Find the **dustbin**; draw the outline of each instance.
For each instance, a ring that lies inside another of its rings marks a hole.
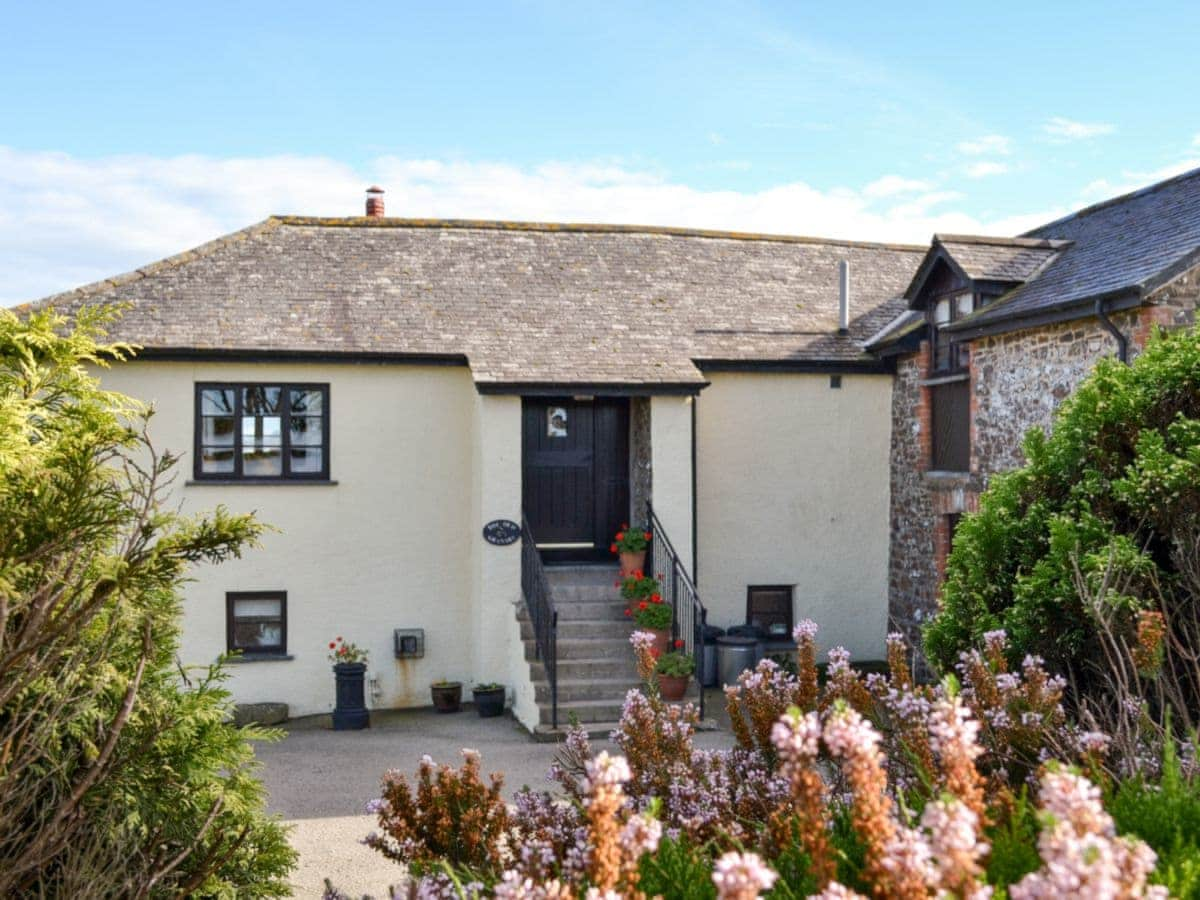
[[[746,669],[752,669],[758,662],[758,639],[751,637],[743,637],[732,635],[727,635],[717,638],[718,667],[720,683],[727,686],[736,684],[738,676]]]
[[[700,676],[700,682],[703,687],[714,687],[719,685],[718,656],[717,639],[725,634],[724,629],[714,626],[704,625],[702,632],[702,660]]]

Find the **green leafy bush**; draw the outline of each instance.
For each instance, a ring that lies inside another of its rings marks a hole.
[[[264,814],[265,799],[248,739],[269,733],[230,724],[230,699],[219,666],[181,671],[177,661],[181,615],[180,586],[193,562],[222,562],[255,542],[263,527],[252,518],[218,510],[207,516],[183,517],[163,503],[176,458],[155,452],[144,433],[148,413],[131,399],[101,389],[88,367],[126,356],[132,348],[99,343],[112,312],[87,310],[73,323],[46,311],[22,319],[0,310],[0,542],[0,861],[0,896],[247,897],[287,895],[286,876],[295,859],[282,825]]]
[[[964,649],[979,645],[986,631],[1005,629],[1015,659],[1033,653],[1078,679],[1085,692],[1096,648],[1095,624],[1079,594],[1078,585],[1109,585],[1108,601],[1126,603],[1130,620],[1138,607],[1162,602],[1169,608],[1180,606],[1179,549],[1195,546],[1200,526],[1200,332],[1192,331],[1156,336],[1131,366],[1104,359],[1057,412],[1050,437],[1037,427],[1027,434],[1023,445],[1027,463],[1015,471],[994,476],[977,509],[960,523],[948,563],[941,610],[925,631],[926,656],[941,670],[951,669]]]

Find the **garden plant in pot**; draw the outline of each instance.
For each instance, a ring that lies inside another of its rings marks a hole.
[[[369,712],[366,707],[364,686],[368,652],[338,636],[335,640],[330,642],[328,658],[332,662],[335,675],[335,708],[332,715],[333,730],[357,730],[369,727]]]
[[[669,650],[673,611],[671,606],[663,601],[658,580],[636,570],[621,581],[621,593],[629,604],[625,611],[627,617],[632,618],[638,629],[651,632],[655,639],[654,646],[660,654]]]
[[[685,642],[678,638],[674,643],[674,649],[658,657],[655,666],[655,673],[662,699],[670,701],[681,701],[685,695],[689,681],[695,670],[695,659],[684,652]]]
[[[431,684],[431,694],[434,707],[440,713],[452,713],[459,712],[461,708],[462,682],[441,679]]]
[[[474,702],[480,717],[494,717],[499,716],[504,712],[506,694],[504,685],[496,683],[483,683],[474,685],[472,690]]]
[[[618,556],[620,561],[620,573],[622,577],[628,576],[644,567],[648,546],[653,534],[648,530],[640,527],[629,528],[628,524],[623,524],[615,536],[614,542],[610,547],[610,552]]]

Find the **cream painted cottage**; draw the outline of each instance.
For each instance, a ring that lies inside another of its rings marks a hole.
[[[843,644],[859,659],[881,656],[889,621],[914,629],[933,605],[949,532],[1024,427],[1041,422],[1096,358],[1142,336],[1146,322],[1190,322],[1199,282],[1200,173],[1192,173],[1013,239],[938,236],[931,248],[681,229],[388,218],[374,188],[364,218],[276,217],[160,263],[41,302],[69,311],[86,302],[127,305],[114,336],[143,346],[137,360],[105,372],[105,384],[155,403],[155,444],[185,454],[186,475],[174,488],[183,507],[252,509],[278,529],[257,553],[199,575],[186,592],[184,662],[202,662],[239,650],[232,688],[240,701],[285,701],[294,716],[328,711],[333,702],[327,643],[339,635],[369,648],[373,706],[424,706],[435,678],[505,682],[516,718],[533,730],[573,713],[586,722],[613,721],[634,678],[608,544],[622,522],[648,523],[655,533],[650,568],[662,574],[680,638],[696,649],[702,620],[722,627],[752,621],[785,629],[802,617],[818,621],[825,644]]]

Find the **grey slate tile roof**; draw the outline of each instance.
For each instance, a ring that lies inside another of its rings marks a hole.
[[[942,246],[968,277],[974,280],[984,280],[1016,283],[1026,281],[1070,243],[1028,238],[1003,238],[938,234],[934,238],[934,244]]]
[[[1072,241],[1033,277],[991,305],[949,327],[953,330],[964,330],[1010,319],[1021,319],[1106,297],[1125,294],[1140,298],[1200,260],[1200,168],[1130,194],[1106,201],[1028,232],[1024,238]]]
[[[123,302],[130,305],[111,336],[160,350],[463,355],[478,384],[699,385],[705,380],[694,361],[814,362],[855,363],[872,361],[860,346],[905,307],[899,296],[920,260],[924,248],[799,238],[615,226],[566,226],[430,220],[275,218],[133,273],[40,301],[68,312],[85,303]],[[837,336],[838,260],[851,262],[852,320],[849,336]]]

